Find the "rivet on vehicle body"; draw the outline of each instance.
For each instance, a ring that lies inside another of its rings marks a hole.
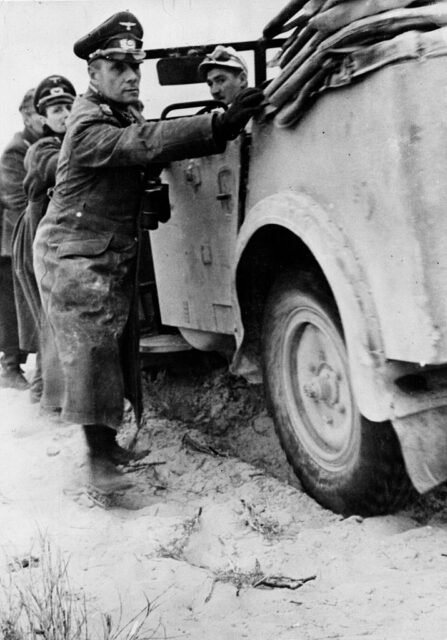
[[[200,246],[202,263],[205,265],[211,265],[213,261],[212,257],[212,253],[211,246],[207,244],[205,244]]]

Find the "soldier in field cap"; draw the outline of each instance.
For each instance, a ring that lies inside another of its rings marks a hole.
[[[227,141],[236,137],[253,114],[259,111],[264,96],[258,89],[248,89],[241,93],[226,112],[160,121],[145,122],[138,107],[141,70],[143,29],[138,19],[131,12],[123,11],[114,15],[74,44],[74,53],[87,61],[90,84],[86,93],[74,102],[60,154],[54,191],[46,213],[38,228],[34,246],[34,265],[43,305],[51,325],[63,372],[63,386],[59,401],[63,419],[83,425],[90,456],[91,479],[97,488],[107,491],[123,486],[123,478],[115,467],[131,461],[133,453],[117,445],[115,434],[122,421],[124,396],[131,400],[138,420],[141,413],[135,280],[138,246],[138,216],[144,176],[158,175],[157,164],[222,152]]]
[[[218,45],[211,53],[207,55],[198,67],[198,71],[201,78],[207,82],[211,94],[214,99],[223,102],[228,105],[232,103],[238,94],[248,86],[248,72],[246,64],[242,57],[238,55],[234,48]]]

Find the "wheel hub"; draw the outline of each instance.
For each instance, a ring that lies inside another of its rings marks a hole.
[[[328,407],[332,407],[338,402],[339,396],[339,381],[340,377],[327,363],[323,363],[320,367],[319,372],[311,378],[311,380],[303,385],[303,390],[306,395],[317,402],[324,402]]]
[[[290,315],[285,330],[283,346],[284,362],[284,379],[290,413],[297,431],[297,435],[308,451],[322,466],[333,469],[338,468],[343,464],[353,445],[357,413],[352,402],[352,394],[349,381],[349,371],[344,344],[338,332],[327,318],[313,309],[302,308]]]

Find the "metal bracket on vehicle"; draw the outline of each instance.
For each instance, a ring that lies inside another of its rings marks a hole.
[[[185,170],[185,178],[188,183],[196,189],[201,185],[202,181],[200,167],[196,160],[190,160]]]

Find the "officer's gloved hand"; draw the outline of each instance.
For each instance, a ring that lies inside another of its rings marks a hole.
[[[232,103],[225,112],[214,115],[213,126],[213,131],[216,141],[221,142],[235,139],[241,132],[251,117],[260,111],[262,103],[265,99],[262,90],[255,88],[247,88],[240,92]]]

